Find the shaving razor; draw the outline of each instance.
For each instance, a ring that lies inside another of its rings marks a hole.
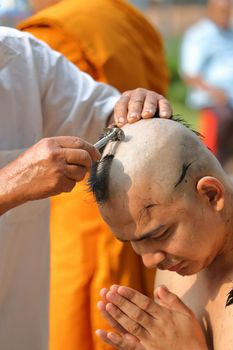
[[[125,136],[123,130],[119,128],[114,126],[115,127],[111,127],[104,129],[104,134],[102,138],[94,144],[95,148],[96,148],[99,150],[100,150],[110,141],[123,141]]]

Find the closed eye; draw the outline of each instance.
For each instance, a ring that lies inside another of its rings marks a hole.
[[[173,231],[173,227],[170,227],[166,229],[162,234],[158,236],[153,237],[149,238],[154,241],[161,241],[166,239],[171,235],[174,230]]]

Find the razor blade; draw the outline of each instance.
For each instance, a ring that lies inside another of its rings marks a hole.
[[[104,136],[98,141],[94,144],[95,148],[96,148],[99,150],[103,148],[109,141],[123,141],[125,136],[123,130],[117,127],[113,127],[111,128],[106,128],[104,131]]]

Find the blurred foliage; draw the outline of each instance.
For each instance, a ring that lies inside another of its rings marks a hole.
[[[185,103],[186,89],[186,88],[183,82],[180,78],[179,71],[179,56],[180,42],[180,38],[168,38],[166,41],[165,45],[167,60],[168,65],[170,73],[170,90],[169,92],[172,96],[174,98],[179,102]]]
[[[184,83],[181,79],[179,73],[179,55],[181,38],[172,37],[174,38],[167,38],[165,42],[166,56],[170,74],[170,84],[168,94],[168,98],[172,105],[174,114],[179,114],[183,118],[197,130],[197,111],[192,109],[187,106],[185,102],[186,94],[186,87]]]

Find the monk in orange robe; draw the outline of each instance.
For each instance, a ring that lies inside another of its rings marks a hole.
[[[141,258],[134,253],[129,245],[115,240],[113,236],[101,218],[91,194],[87,190],[86,183],[78,184],[71,194],[63,194],[52,199],[51,218],[51,277],[50,310],[50,350],[105,350],[113,348],[102,344],[93,331],[98,328],[106,329],[108,326],[97,310],[96,304],[99,299],[99,290],[114,283],[130,286],[150,296],[153,290],[154,272],[146,270],[141,262]],[[131,5],[122,0],[30,0],[35,10],[41,10],[18,26],[19,29],[29,32],[38,38],[46,42],[54,49],[62,53],[82,70],[92,75],[94,79],[109,83],[122,91],[142,87],[157,91],[164,95],[168,84],[168,76],[161,36],[148,22],[142,14]]]

